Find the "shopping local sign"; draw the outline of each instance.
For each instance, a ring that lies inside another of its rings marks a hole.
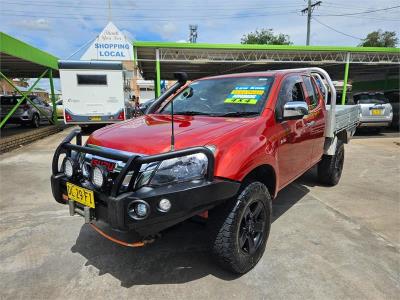
[[[119,61],[128,60],[132,60],[132,44],[115,25],[110,21],[107,25],[96,39],[82,56],[80,60],[115,60]]]

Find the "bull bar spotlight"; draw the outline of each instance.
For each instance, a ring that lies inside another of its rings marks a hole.
[[[101,189],[104,185],[106,181],[107,175],[107,173],[105,169],[101,167],[97,166],[96,166],[92,169],[91,174],[91,181],[94,186],[99,189]]]
[[[76,166],[75,161],[71,158],[66,156],[63,162],[62,167],[63,173],[64,173],[66,177],[71,178],[73,177],[76,171]]]

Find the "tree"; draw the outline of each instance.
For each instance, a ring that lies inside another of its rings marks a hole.
[[[363,42],[359,44],[359,46],[364,47],[396,47],[399,41],[395,31],[383,31],[379,29],[379,30],[369,33],[365,39],[363,39]]]
[[[243,44],[260,44],[281,45],[291,45],[292,43],[289,36],[281,33],[275,35],[273,32],[273,29],[268,29],[264,28],[262,29],[258,29],[254,32],[253,32],[243,35],[241,42]]]
[[[29,85],[29,79],[27,78],[18,78],[19,84],[20,86],[24,87],[28,87]]]

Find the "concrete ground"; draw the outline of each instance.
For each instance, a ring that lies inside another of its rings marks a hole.
[[[281,192],[274,202],[274,220],[266,251],[258,265],[246,275],[238,277],[222,271],[215,265],[207,251],[207,234],[203,225],[189,222],[168,231],[155,243],[140,249],[123,248],[105,239],[83,223],[83,218],[69,216],[67,207],[60,205],[52,199],[49,182],[51,158],[56,146],[70,129],[11,152],[0,156],[0,299],[110,298],[165,299],[333,299],[400,299],[400,138],[395,136],[359,137],[347,145],[344,172],[340,184],[332,188],[316,185],[315,170],[309,172]]]

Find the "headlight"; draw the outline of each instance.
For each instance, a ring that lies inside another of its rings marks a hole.
[[[63,165],[63,171],[65,175],[69,178],[73,177],[73,176],[75,172],[74,168],[75,164],[73,159],[68,157],[67,156],[64,160]]]
[[[92,169],[91,178],[92,183],[98,188],[102,188],[105,182],[106,178],[106,171],[102,168],[97,166]]]
[[[165,160],[160,163],[150,164],[146,168],[142,173],[136,184],[136,187],[140,187],[146,185],[158,186],[168,184],[175,182],[182,182],[204,178],[207,171],[208,160],[205,154],[201,153]]]

